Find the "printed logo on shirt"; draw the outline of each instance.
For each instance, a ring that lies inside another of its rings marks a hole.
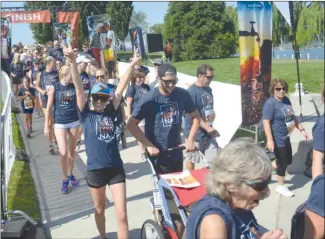
[[[288,136],[290,136],[293,131],[295,127],[294,120],[294,116],[295,114],[291,105],[286,105],[281,108],[281,109],[283,113],[285,116],[285,122],[287,126],[288,130]]]
[[[160,111],[161,109],[163,127],[169,127],[174,124],[178,124],[179,122],[179,112],[178,105],[175,101],[175,103],[168,104],[166,105],[160,106]]]
[[[73,91],[61,91],[63,92],[59,92],[59,105],[64,107],[65,106],[70,106],[74,101],[75,96],[75,92]]]
[[[259,230],[259,226],[257,224],[254,220],[251,220],[247,225],[243,224],[240,227],[241,232],[240,239],[254,239],[259,238],[259,234],[260,234]]]
[[[49,88],[53,86],[56,82],[58,82],[57,74],[50,74],[52,75],[48,75],[44,76],[44,84],[46,88],[47,92]]]
[[[84,91],[87,91],[87,93],[90,88],[90,80],[86,77],[85,76],[82,80],[83,87]]]
[[[204,94],[200,96],[202,97],[201,98],[203,106],[204,116],[204,120],[211,126],[212,126],[215,119],[215,112],[213,106],[213,98],[211,94]]]
[[[111,142],[115,138],[114,125],[112,120],[110,117],[106,117],[102,118],[103,117],[99,116],[98,117],[96,120],[96,134],[98,138],[100,141],[104,141],[107,143]]]
[[[143,88],[139,88],[138,95],[139,93],[139,98],[143,95],[148,92],[147,89]]]

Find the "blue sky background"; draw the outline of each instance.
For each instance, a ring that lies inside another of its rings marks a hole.
[[[147,22],[151,25],[158,23],[163,23],[164,19],[164,15],[166,14],[168,6],[168,2],[133,2],[136,11],[142,10],[147,13]],[[34,43],[32,33],[30,29],[29,24],[13,24],[12,29],[12,35],[13,45],[20,41],[24,44],[30,44]],[[1,7],[22,7],[24,2],[7,2],[3,1],[5,2],[1,2]],[[226,2],[227,5],[237,5],[237,2]]]

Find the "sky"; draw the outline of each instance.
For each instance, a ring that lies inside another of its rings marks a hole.
[[[168,2],[133,2],[136,11],[143,10],[147,15],[147,21],[150,26],[157,23],[164,23],[164,15],[166,14],[168,6]],[[12,37],[13,45],[20,41],[24,44],[33,44],[34,42],[31,30],[30,29],[29,24],[25,24],[21,23],[22,24],[13,24],[12,29]],[[3,1],[1,3],[1,7],[22,7],[24,2],[9,2]],[[236,5],[236,2],[226,2],[227,5]]]

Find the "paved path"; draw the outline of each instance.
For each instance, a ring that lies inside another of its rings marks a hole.
[[[43,124],[44,118],[36,119],[34,117],[32,138],[27,140],[27,144],[28,152],[32,161],[32,167],[36,174],[36,184],[41,201],[40,206],[42,213],[42,218],[48,239],[49,238],[57,239],[62,238],[99,238],[94,219],[94,211],[91,197],[85,179],[85,172],[86,156],[83,144],[76,160],[75,174],[81,181],[81,185],[66,195],[60,194],[61,178],[61,170],[59,164],[59,154],[53,155],[48,154],[48,143],[47,139],[43,134]],[[307,199],[310,191],[311,181],[302,174],[304,159],[307,150],[310,145],[301,141],[302,139],[296,131],[292,136],[293,151],[295,160],[289,171],[286,181],[290,188],[294,192],[296,196],[292,198],[285,198],[278,195],[274,190],[276,186],[276,175],[272,176],[272,181],[270,185],[271,193],[270,197],[261,202],[254,212],[260,224],[269,229],[277,227],[283,228],[290,235],[291,218],[296,208]],[[127,140],[128,145],[127,149],[121,151],[122,158],[127,176],[127,204],[130,233],[130,238],[139,238],[141,226],[144,221],[151,218],[151,212],[148,201],[152,194],[151,185],[150,169],[148,165],[141,160],[139,149],[133,137],[128,137]],[[106,225],[108,238],[116,238],[116,228],[117,228],[112,200],[109,190],[107,190],[107,194]],[[311,129],[316,118],[314,116],[316,110],[312,108],[312,103],[309,98],[304,97],[305,116],[310,116],[304,124],[307,131],[311,134]],[[297,100],[292,97],[294,106],[297,116],[299,113],[299,108],[297,109]],[[22,124],[22,114],[20,114],[20,121]]]

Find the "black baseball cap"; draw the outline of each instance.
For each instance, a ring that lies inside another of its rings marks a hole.
[[[177,71],[175,67],[172,65],[168,63],[165,63],[161,65],[158,70],[158,75],[159,77],[163,77],[169,75],[175,75],[175,76],[177,75]]]

